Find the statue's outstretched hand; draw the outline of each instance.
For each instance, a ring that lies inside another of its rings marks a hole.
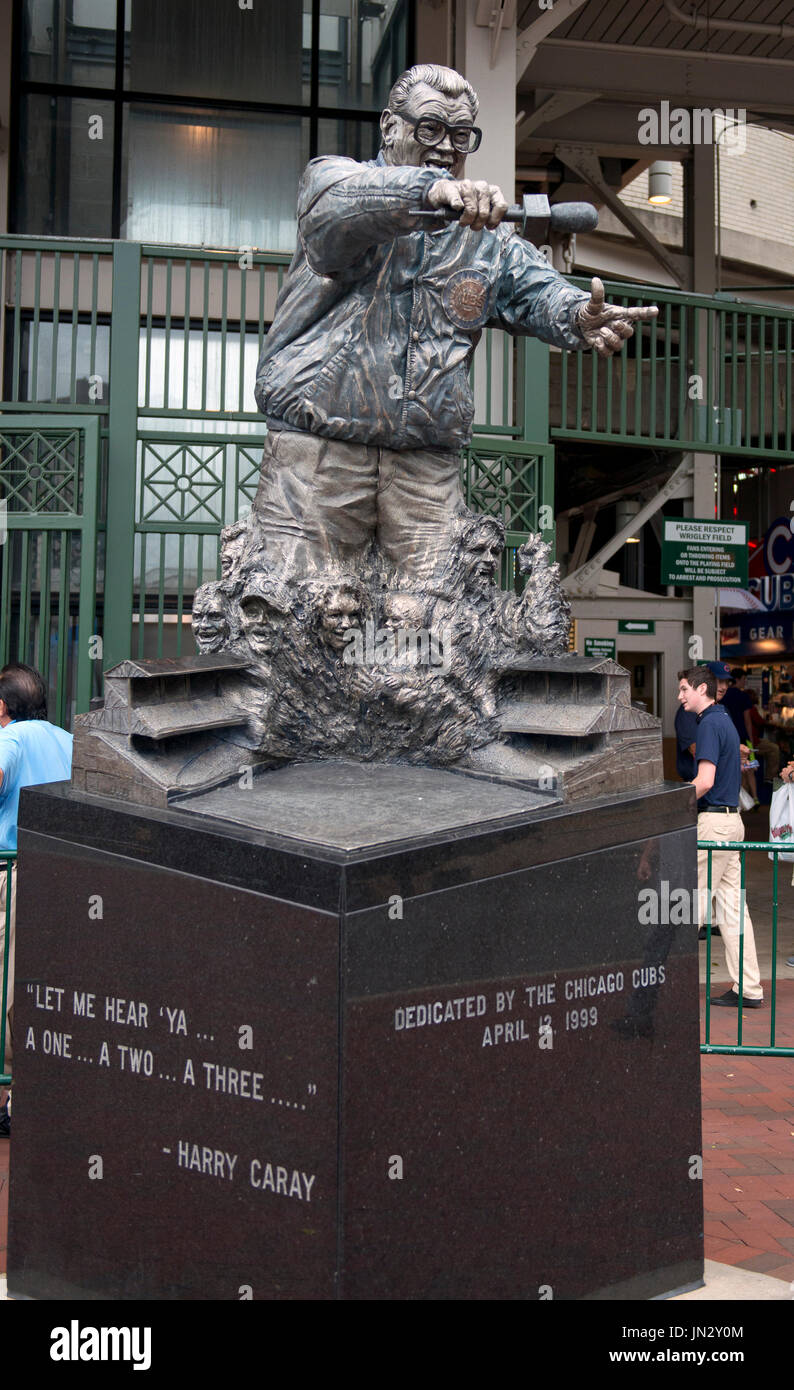
[[[459,223],[477,230],[485,228],[495,229],[501,221],[509,207],[499,187],[483,181],[441,179],[429,187],[425,198],[430,207],[439,209],[445,207],[461,212]]]
[[[596,276],[591,281],[591,299],[580,309],[577,319],[577,325],[588,345],[593,348],[603,357],[609,357],[621,349],[623,341],[634,335],[634,321],[651,320],[658,316],[658,306],[646,306],[624,307],[605,303],[604,283]]]

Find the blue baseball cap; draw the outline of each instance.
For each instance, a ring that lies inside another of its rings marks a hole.
[[[731,673],[730,669],[726,663],[719,661],[709,661],[704,663],[705,667],[713,673],[719,679],[728,681],[731,677]]]

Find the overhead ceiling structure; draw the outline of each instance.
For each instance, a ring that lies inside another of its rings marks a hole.
[[[675,126],[676,110],[723,112],[730,120],[794,133],[794,0],[555,0],[545,8],[536,0],[518,0],[516,15],[516,175],[518,184],[547,192],[552,199],[587,198],[610,211],[654,259],[666,283],[685,287],[691,280],[685,256],[658,242],[641,219],[618,198],[619,191],[656,160],[688,161],[693,153],[687,125]],[[649,108],[660,115],[657,140],[643,143]]]
[[[794,5],[791,0],[648,0],[556,0],[549,10],[539,10],[538,0],[520,0],[517,19],[517,80],[519,108],[525,110],[524,129],[519,125],[519,157],[545,152],[556,142],[580,138],[583,106],[587,106],[588,138],[605,152],[629,156],[637,151],[638,110],[667,100],[671,106],[745,109],[748,121],[794,132]],[[669,146],[670,154],[680,156],[680,146]]]

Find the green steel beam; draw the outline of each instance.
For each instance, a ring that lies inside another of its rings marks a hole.
[[[133,593],[134,529],[137,453],[138,363],[140,329],[140,288],[141,246],[132,242],[116,242],[113,249],[112,319],[110,349],[110,395],[107,490],[106,549],[109,571],[106,575],[103,632],[103,668],[107,669],[130,657]]]
[[[96,590],[97,527],[99,494],[99,422],[96,417],[85,424],[82,489],[82,508],[83,520],[80,555],[80,587],[78,617],[78,646],[76,704],[76,713],[83,713],[89,711],[93,681],[93,658],[90,638],[94,635]],[[128,630],[131,626],[131,616],[128,620]]]
[[[518,377],[517,410],[517,420],[522,440],[547,444],[549,437],[549,399],[550,393],[549,346],[537,339],[521,337],[517,341],[517,373]]]
[[[762,447],[729,444],[685,438],[655,437],[648,435],[628,435],[608,434],[602,431],[568,429],[552,427],[549,434],[552,440],[562,439],[585,441],[595,444],[613,444],[621,446],[638,446],[688,452],[713,453],[735,458],[767,460],[774,463],[794,462],[794,449],[776,449],[769,445]]]

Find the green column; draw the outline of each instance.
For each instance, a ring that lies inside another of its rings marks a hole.
[[[110,356],[110,385],[105,583],[103,637],[103,670],[107,669],[130,656],[133,597],[134,525],[135,518],[141,251],[139,244],[119,241],[113,246],[113,278]]]
[[[521,338],[518,342],[517,367],[519,379],[517,385],[518,422],[521,432],[520,439],[530,444],[546,447],[549,443],[550,372],[550,351],[548,345],[535,338]],[[543,455],[538,461],[538,509],[547,505],[554,511],[555,491],[554,459],[552,451]],[[556,549],[556,525],[542,531],[544,540],[551,545],[553,556]]]
[[[535,338],[519,338],[517,361],[519,377],[518,389],[519,423],[522,439],[539,444],[547,444],[549,437],[550,362],[550,351],[548,345]]]

